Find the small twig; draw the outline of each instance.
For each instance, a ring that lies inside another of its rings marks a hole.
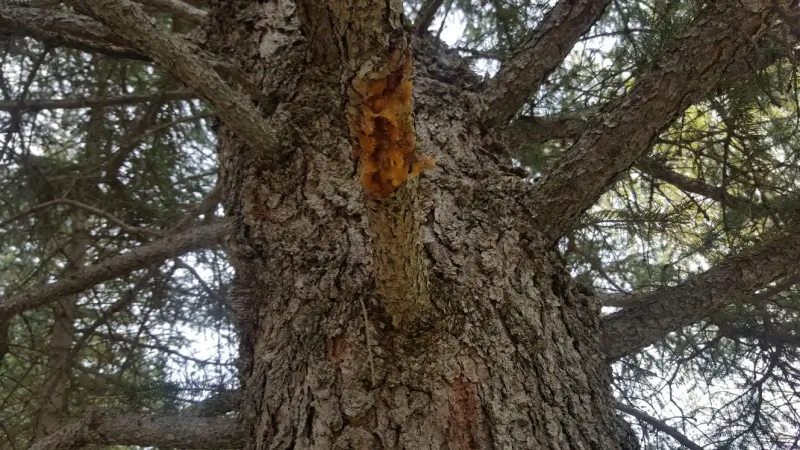
[[[153,236],[162,236],[161,232],[133,226],[126,223],[112,214],[81,202],[69,199],[57,199],[39,204],[19,213],[0,223],[0,229],[11,223],[41,210],[49,208],[56,205],[62,204],[71,206],[85,210],[97,216],[103,217],[108,220],[113,224],[118,226],[123,230],[132,234],[141,234]]]
[[[368,361],[371,369],[372,385],[373,387],[377,386],[377,378],[372,350],[373,344],[370,335],[370,322],[369,322],[367,309],[363,298],[361,298],[360,301],[365,324],[365,336],[368,354]]]
[[[127,105],[149,102],[159,99],[165,102],[170,101],[189,100],[199,97],[191,91],[185,90],[178,90],[159,93],[134,94],[114,97],[99,98],[90,98],[38,99],[12,100],[6,100],[0,101],[0,111],[6,111],[10,112],[19,111],[29,111],[34,112],[42,110],[57,109],[73,109]]]

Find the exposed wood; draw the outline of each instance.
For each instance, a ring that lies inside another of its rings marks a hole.
[[[422,254],[422,237],[417,213],[418,189],[404,184],[425,169],[433,166],[433,161],[416,153],[412,95],[412,73],[413,57],[410,44],[402,27],[402,2],[395,0],[361,0],[356,2],[333,1],[327,2],[301,1],[301,25],[311,40],[310,47],[313,56],[344,80],[347,106],[346,117],[356,156],[360,162],[361,181],[364,188],[370,226],[377,289],[382,305],[391,316],[394,326],[400,327],[419,322],[432,308],[428,290],[427,269]]]

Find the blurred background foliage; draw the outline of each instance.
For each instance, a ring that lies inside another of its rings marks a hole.
[[[55,47],[34,39],[0,35],[0,295],[7,296],[70,275],[80,268],[192,226],[222,220],[215,200],[219,196],[212,114],[193,95],[152,64]],[[623,175],[559,245],[576,278],[598,293],[643,292],[677,283],[786,225],[798,209],[798,82],[791,39],[766,39],[758,44],[761,59],[744,68],[732,68],[731,79],[710,98],[698,99],[661,135],[648,159]],[[0,449],[23,449],[48,430],[45,425],[77,418],[93,409],[177,412],[236,388],[236,340],[225,292],[232,275],[223,248],[195,252],[96,286],[83,294],[10,318],[0,377]],[[701,445],[723,449],[798,448],[800,301],[796,273],[701,323],[671,335],[665,342],[614,365],[615,387],[620,401],[672,425]],[[623,95],[702,8],[702,1],[655,0],[615,1],[508,128],[530,131],[529,138],[512,141],[517,161],[534,178],[604,106]],[[430,0],[405,2],[412,21],[426,2],[440,5],[429,32],[447,41],[482,74],[492,74],[529,36],[551,3],[521,0]],[[679,448],[674,440],[649,423],[627,415],[647,450]],[[152,7],[147,10],[176,32],[190,32],[195,26]],[[192,0],[194,7],[208,7],[204,0]],[[70,11],[52,1],[54,10]]]

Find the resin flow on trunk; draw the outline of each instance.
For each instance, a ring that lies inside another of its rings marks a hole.
[[[374,58],[366,62],[351,81],[348,91],[349,103],[347,109],[348,123],[351,135],[356,141],[355,155],[359,158],[361,166],[361,181],[367,193],[378,198],[385,198],[398,189],[406,180],[416,177],[424,170],[434,166],[433,159],[416,153],[415,136],[413,120],[412,83],[411,79],[413,59],[405,37],[394,40],[384,61],[380,62],[380,58]]]

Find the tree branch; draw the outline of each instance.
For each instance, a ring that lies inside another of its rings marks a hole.
[[[103,210],[81,202],[71,199],[63,198],[49,201],[36,205],[0,223],[0,229],[11,223],[36,212],[45,209],[58,205],[66,205],[87,211],[97,216],[104,218],[124,231],[136,235],[144,235],[157,236],[163,233],[145,228],[141,228],[130,225],[112,214]]]
[[[164,101],[173,101],[188,100],[198,98],[194,92],[187,90],[179,90],[160,93],[144,94],[134,94],[114,97],[96,98],[87,97],[83,98],[45,99],[27,99],[23,101],[7,100],[0,100],[0,111],[29,111],[33,112],[52,109],[73,109],[127,105],[139,103],[145,103],[157,100]]]
[[[696,444],[675,428],[656,418],[646,413],[645,412],[619,402],[615,402],[615,407],[616,409],[645,422],[662,432],[672,437],[682,445],[691,450],[704,450],[702,446]]]
[[[190,4],[180,0],[140,0],[138,2],[172,14],[177,17],[187,20],[195,24],[201,24],[207,15],[207,12]]]
[[[560,0],[544,17],[526,43],[522,45],[518,52],[503,64],[499,72],[492,80],[484,96],[488,107],[485,120],[491,125],[501,124],[509,120],[530,98],[531,93],[536,92],[543,81],[565,58],[579,39],[602,15],[610,0]]]
[[[155,62],[208,101],[223,123],[236,133],[241,139],[265,150],[267,157],[274,156],[280,146],[275,137],[268,127],[267,122],[253,105],[253,100],[228,84],[215,69],[219,63],[181,37],[172,35],[163,29],[144,13],[139,6],[129,0],[70,0],[69,2],[87,10],[116,33],[134,46],[150,56]],[[238,86],[248,90],[249,86]]]
[[[596,297],[600,302],[603,307],[612,307],[623,308],[632,306],[642,301],[636,294],[624,292],[616,293],[600,293],[596,294]]]
[[[40,288],[13,295],[4,299],[0,299],[0,317],[7,316],[44,305],[61,297],[79,293],[95,285],[114,278],[161,262],[168,258],[175,257],[191,251],[210,247],[218,241],[228,229],[224,223],[216,223],[193,229],[184,233],[162,239],[99,262],[85,268],[74,275],[55,282]]]
[[[762,207],[748,200],[729,193],[723,188],[710,185],[698,180],[684,175],[671,170],[659,162],[652,159],[645,159],[635,164],[635,168],[643,173],[671,184],[677,187],[684,192],[694,193],[715,201],[730,208],[737,209],[758,209]]]
[[[710,185],[701,181],[671,170],[661,162],[651,158],[644,158],[634,164],[634,168],[643,173],[668,183],[687,193],[697,194],[733,209],[766,212],[767,207],[742,197],[731,194],[721,187]],[[582,130],[586,128],[587,119],[579,116],[566,116],[562,117],[527,117],[516,121],[503,131],[503,140],[511,145],[521,145],[525,143],[537,143],[551,139],[570,138],[580,134]],[[609,298],[608,301],[627,303],[627,300]],[[606,306],[621,306],[610,304]]]
[[[578,137],[588,124],[588,119],[579,114],[559,117],[527,117],[518,119],[503,131],[502,139],[510,145],[515,146],[538,143],[553,139],[566,139]],[[697,194],[733,209],[762,210],[766,208],[745,198],[728,193],[724,188],[713,186],[671,170],[662,163],[652,158],[643,158],[632,166],[643,173],[668,183],[685,192]]]
[[[576,139],[589,127],[589,119],[599,113],[598,108],[589,108],[585,110],[554,116],[535,117],[525,116],[515,118],[511,124],[501,130],[504,140],[512,144],[535,144],[557,139]],[[791,60],[800,59],[800,50],[788,51],[784,48],[776,48],[769,41],[777,38],[766,34],[757,45],[760,49],[757,54],[751,53],[732,62],[725,70],[723,84],[727,87],[740,80],[747,74],[763,70],[787,58]],[[796,44],[796,40],[790,35],[791,42],[787,44],[785,48],[791,48]]]
[[[190,406],[180,411],[180,414],[193,417],[211,417],[227,413],[236,410],[242,398],[242,391],[238,390],[225,390],[215,394],[204,400]]]
[[[719,335],[734,338],[738,337],[746,339],[757,340],[778,347],[787,346],[800,348],[800,336],[795,336],[791,330],[767,330],[755,328],[750,325],[742,326],[724,322],[713,321],[719,330]]]
[[[143,413],[133,414],[117,414],[96,412],[89,414],[86,418],[72,422],[56,432],[31,446],[29,450],[74,450],[90,444],[115,445],[131,445],[153,447],[172,447],[198,449],[211,448],[240,448],[243,444],[243,431],[236,419],[229,417],[195,417],[187,415],[161,416]]]
[[[663,339],[670,333],[703,319],[723,307],[748,295],[781,277],[796,271],[796,265],[800,257],[800,224],[795,224],[789,230],[760,244],[756,248],[728,258],[715,267],[694,276],[677,286],[660,288],[648,294],[642,295],[640,300],[621,311],[605,317],[602,322],[606,345],[608,360],[613,361],[636,352]]]
[[[584,113],[576,113],[563,115],[538,117],[525,116],[517,118],[507,127],[501,131],[502,139],[513,147],[528,144],[537,144],[557,139],[577,139],[586,129],[589,123],[589,117],[599,113],[595,110],[589,110]]]
[[[755,305],[762,304],[776,295],[785,291],[800,282],[800,276],[794,273],[772,286],[766,288],[757,293],[750,295],[740,302]],[[624,308],[634,306],[643,302],[647,299],[647,294],[623,292],[615,292],[611,293],[600,293],[596,294],[596,298],[601,302],[602,306]],[[711,319],[716,322],[716,316]]]
[[[443,4],[445,0],[426,0],[421,7],[418,16],[414,25],[416,34],[421,36],[426,32],[433,22],[436,13]]]
[[[30,37],[44,42],[52,47],[66,47],[88,52],[94,52],[114,57],[148,61],[149,57],[143,53],[129,46],[127,42],[115,35],[100,23],[88,17],[44,9],[10,6],[12,7],[0,7],[0,35]]]
[[[182,231],[193,223],[192,222],[199,216],[203,215],[207,216],[212,214],[222,200],[223,192],[222,184],[219,179],[211,190],[198,204],[191,208],[188,214],[181,220],[177,224],[173,226],[171,231],[176,232]]]
[[[771,1],[763,0],[746,6],[726,2],[710,4],[693,25],[632,89],[629,93],[596,120],[540,179],[536,186],[532,207],[538,214],[535,220],[537,227],[548,240],[554,241],[567,230],[576,217],[589,208],[621,172],[628,170],[650,147],[651,143],[665,126],[693,100],[708,95],[719,82],[731,62],[746,55],[753,38],[764,32],[771,8]]]

